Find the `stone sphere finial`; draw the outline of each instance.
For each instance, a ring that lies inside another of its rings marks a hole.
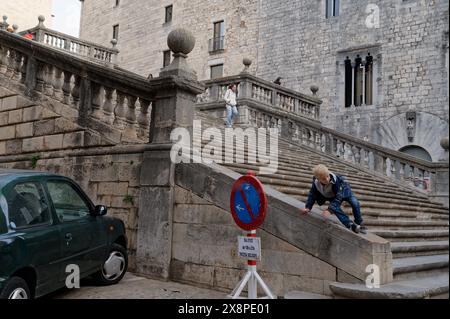
[[[442,148],[446,151],[450,150],[449,149],[449,137],[445,137],[441,139],[440,144]]]
[[[242,73],[248,73],[250,65],[252,64],[252,60],[249,58],[243,58],[244,69],[243,69]]]
[[[117,43],[118,43],[117,39],[113,39],[109,42],[112,44],[113,48],[116,48]]]
[[[314,96],[315,95],[316,95],[319,90],[319,87],[316,85],[312,85],[310,88],[310,89]]]
[[[12,29],[13,27],[13,33],[17,33],[17,31],[19,28],[17,24],[13,24]]]
[[[244,58],[243,61],[244,66],[247,68],[249,68],[252,63],[252,60],[249,58]]]
[[[194,36],[191,32],[187,30],[182,28],[178,28],[170,32],[168,36],[167,41],[168,46],[173,53],[176,54],[183,53],[181,54],[187,55],[194,49],[196,40]]]
[[[2,19],[3,17],[3,21],[6,25],[8,17],[6,15],[3,15]]]
[[[39,15],[38,17],[38,21],[39,21],[38,27],[42,28],[46,27],[44,25],[45,17],[43,15]]]

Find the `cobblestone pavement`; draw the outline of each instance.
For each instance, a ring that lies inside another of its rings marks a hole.
[[[80,289],[62,289],[46,297],[48,298],[63,299],[222,299],[226,298],[227,293],[208,289],[200,288],[184,284],[173,282],[167,282],[149,279],[143,277],[139,277],[128,272],[120,283],[110,286],[96,286],[88,280],[82,280]]]

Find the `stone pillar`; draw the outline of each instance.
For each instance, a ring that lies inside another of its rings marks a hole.
[[[140,180],[139,215],[137,241],[136,266],[138,272],[151,277],[162,279],[169,279],[170,273],[172,242],[172,224],[174,200],[174,181],[175,165],[170,158],[170,152],[172,145],[170,135],[173,129],[183,127],[191,131],[194,115],[194,105],[196,101],[196,96],[204,90],[204,86],[197,81],[195,73],[188,67],[186,62],[187,54],[191,52],[195,44],[195,39],[191,33],[182,29],[176,29],[168,35],[168,46],[174,54],[174,59],[172,63],[161,71],[159,79],[153,79],[158,86],[156,95],[152,105],[152,112],[150,134],[150,143],[154,146],[153,150],[144,153],[144,157],[141,169]]]
[[[362,87],[362,101],[361,106],[365,106],[366,104],[366,75],[365,71],[366,67],[365,68],[366,63],[365,60],[363,60],[361,65],[363,70],[362,75],[363,82]]]
[[[439,164],[434,175],[431,180],[431,192],[430,197],[434,198],[434,200],[439,201],[447,207],[449,207],[449,153],[449,137],[445,137],[441,139],[440,144],[444,150],[444,154],[439,160]]]
[[[39,28],[36,30],[35,41],[40,42],[44,42],[44,40],[45,34],[43,30],[45,27],[44,23],[43,22],[45,21],[45,17],[42,15],[41,14],[38,18],[39,23],[37,27]]]
[[[354,107],[355,105],[355,71],[356,63],[354,62],[351,63],[352,71],[352,94],[351,98],[352,102],[351,103],[351,107]]]
[[[252,63],[252,61],[248,58],[244,58],[243,61],[244,66],[244,70],[241,73],[242,79],[240,83],[239,92],[239,98],[242,98],[251,99],[252,95],[252,84],[249,80],[249,78],[245,76],[250,74],[249,69],[249,68]]]

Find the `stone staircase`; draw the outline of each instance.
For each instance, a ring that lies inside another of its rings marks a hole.
[[[393,258],[393,270],[394,282],[383,286],[378,289],[369,289],[362,283],[333,283],[330,287],[337,298],[423,298],[448,294],[449,279],[448,275],[449,217],[448,209],[441,204],[432,201],[423,193],[376,175],[370,172],[352,167],[340,159],[321,154],[311,148],[296,145],[280,140],[279,145],[278,170],[276,174],[258,176],[262,183],[301,201],[306,201],[312,179],[311,169],[315,165],[321,163],[326,165],[333,171],[346,177],[360,202],[364,220],[370,232],[390,241]],[[215,119],[201,112],[197,112],[196,119],[202,120],[202,128],[213,126],[218,128],[223,127],[223,121]],[[249,169],[258,172],[258,165],[245,163],[241,164],[222,164],[241,174],[246,174]],[[344,210],[352,217],[350,206],[344,203]],[[245,150],[237,150],[246,154]]]

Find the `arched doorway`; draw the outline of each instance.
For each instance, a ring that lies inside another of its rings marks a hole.
[[[402,147],[399,151],[418,158],[424,160],[432,162],[432,158],[430,154],[423,148],[419,146],[413,145],[407,145],[409,146]]]

